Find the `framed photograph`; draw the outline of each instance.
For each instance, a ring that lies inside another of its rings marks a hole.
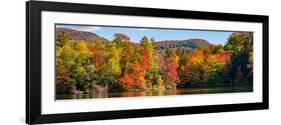
[[[82,4],[51,2],[29,1],[26,5],[26,94],[26,123],[31,124],[80,121],[159,116],[248,110],[268,109],[269,105],[268,92],[268,24],[268,16],[191,11],[145,8],[128,7]]]

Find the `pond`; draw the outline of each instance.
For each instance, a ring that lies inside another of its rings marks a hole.
[[[245,92],[251,92],[253,91],[253,87],[251,86],[236,86],[234,87],[218,87],[198,88],[181,88],[175,89],[161,90],[141,91],[135,91],[107,93],[98,93],[94,92],[86,93],[77,93],[69,95],[56,95],[56,99],[58,100],[71,99],[80,99],[99,98],[105,98],[124,97],[129,97],[148,96],[159,96],[174,95],[178,95],[197,94],[218,93],[226,93]]]

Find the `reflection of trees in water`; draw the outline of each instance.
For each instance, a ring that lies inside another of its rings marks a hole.
[[[79,93],[67,95],[57,95],[57,99],[82,99],[101,98],[105,98],[124,97],[136,97],[153,96],[157,96],[176,95],[180,95],[195,94],[214,93],[224,93],[243,92],[252,92],[253,90],[253,86],[237,86],[233,87],[224,87],[204,88],[199,88],[179,89],[175,89],[161,90],[141,91],[131,91],[125,92],[105,93],[98,93],[94,92],[84,93]]]

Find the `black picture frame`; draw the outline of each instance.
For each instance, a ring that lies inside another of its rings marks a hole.
[[[186,114],[209,113],[218,112],[241,111],[248,110],[269,109],[269,78],[268,80],[269,72],[269,60],[268,56],[269,42],[269,17],[262,15],[233,14],[225,13],[191,11],[176,10],[160,9],[146,8],[126,7],[114,6],[96,5],[71,3],[53,2],[29,1],[26,4],[26,123],[29,124],[52,123],[82,121],[111,119],[130,118],[145,117],[158,116],[179,115]],[[253,22],[262,23],[262,38],[263,50],[262,55],[263,73],[263,93],[262,102],[258,103],[247,103],[235,104],[213,105],[195,106],[187,107],[176,107],[162,108],[144,109],[130,110],[110,111],[96,112],[76,113],[54,114],[43,115],[41,112],[41,11],[77,12],[82,13],[91,13],[124,15],[145,16],[167,18],[200,19],[227,21],[232,21]]]

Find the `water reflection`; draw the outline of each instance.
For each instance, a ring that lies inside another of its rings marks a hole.
[[[79,93],[68,95],[58,95],[57,94],[56,99],[62,100],[63,99],[80,99],[99,98],[105,98],[124,97],[129,97],[148,96],[157,96],[174,95],[178,95],[195,94],[214,93],[224,93],[243,92],[251,92],[253,91],[252,87],[246,86],[240,86],[238,87],[225,87],[205,88],[195,88],[177,89],[161,90],[141,91],[133,91],[125,92],[105,93],[100,93],[92,92],[84,94]]]

